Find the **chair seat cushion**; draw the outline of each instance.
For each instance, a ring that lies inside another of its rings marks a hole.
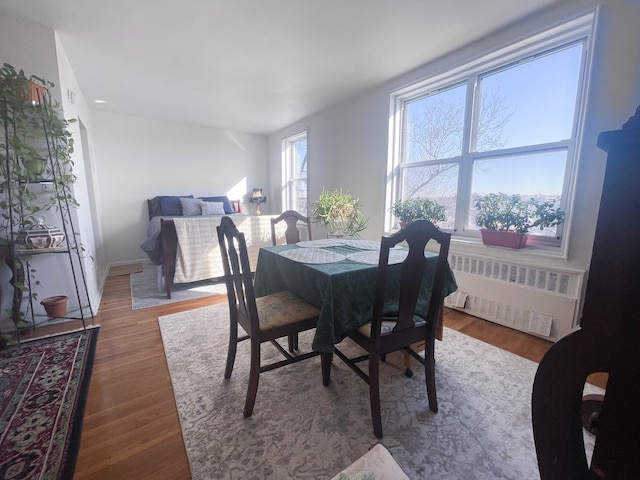
[[[281,326],[316,317],[319,315],[319,310],[315,307],[298,297],[289,291],[282,291],[267,296],[256,298],[256,305],[258,313],[259,323],[261,330],[266,330]]]
[[[409,480],[409,478],[403,471],[393,458],[389,451],[381,444],[376,444],[370,450],[348,467],[330,480]]]

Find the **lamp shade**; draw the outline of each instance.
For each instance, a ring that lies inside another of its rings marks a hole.
[[[266,196],[264,196],[262,192],[262,188],[253,188],[253,192],[249,198],[249,202],[252,203],[265,203],[267,199]]]

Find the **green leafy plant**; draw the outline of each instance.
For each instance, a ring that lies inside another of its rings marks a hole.
[[[541,202],[533,198],[525,200],[519,195],[509,195],[502,193],[492,193],[477,198],[475,204],[477,211],[475,218],[476,223],[479,227],[494,230],[513,231],[521,233],[525,233],[532,228],[544,229],[546,227],[554,227],[564,223],[565,213],[555,207],[559,199],[553,199]]]
[[[19,231],[37,223],[47,211],[59,209],[59,205],[63,203],[71,207],[78,207],[71,188],[76,179],[73,173],[73,163],[71,156],[74,150],[74,140],[67,126],[76,120],[64,120],[59,103],[50,96],[49,90],[54,84],[36,76],[27,76],[23,70],[16,70],[12,65],[4,63],[0,70],[0,208],[0,248],[7,252],[15,270],[19,267],[19,262],[12,254]],[[33,300],[38,295],[21,282],[14,281],[13,286],[29,294]],[[61,211],[64,224],[69,224],[68,209]],[[17,314],[13,308],[8,313],[16,322]],[[30,257],[23,256],[21,260],[29,262]],[[27,275],[33,275],[34,270],[30,269]],[[34,281],[32,287],[40,282]]]
[[[406,223],[421,218],[429,220],[434,224],[446,220],[445,207],[430,199],[424,198],[410,198],[396,201],[392,207],[392,214],[402,222]]]
[[[331,234],[350,236],[357,236],[359,232],[365,230],[368,224],[368,218],[364,217],[360,210],[361,206],[360,200],[352,195],[341,190],[327,191],[323,189],[323,191],[318,199],[312,206],[312,215],[313,221],[321,223],[328,228]]]
[[[44,212],[58,207],[58,201],[65,201],[74,207],[78,205],[69,188],[75,181],[71,156],[74,150],[72,134],[68,131],[68,125],[76,120],[65,120],[62,116],[59,103],[51,98],[47,92],[54,84],[34,76],[27,77],[22,70],[17,71],[13,66],[5,63],[0,70],[0,126],[4,134],[0,139],[0,206],[3,212],[0,227],[0,238],[9,240],[8,232],[16,232],[21,228],[33,225]],[[33,189],[31,183],[54,178],[50,190]]]

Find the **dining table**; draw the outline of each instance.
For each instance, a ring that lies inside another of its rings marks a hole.
[[[380,248],[380,241],[334,238],[304,241],[293,244],[262,247],[259,251],[254,280],[254,289],[257,298],[284,290],[288,290],[320,309],[318,322],[312,343],[312,350],[329,353],[334,351],[334,345],[340,343],[349,333],[371,320],[372,316]],[[397,314],[400,289],[400,274],[401,264],[409,250],[405,248],[394,248],[390,251],[384,310],[385,317]],[[415,313],[425,319],[428,310],[438,255],[425,250],[427,265]],[[441,296],[434,301],[442,302],[445,297],[458,288],[452,269],[447,268]]]

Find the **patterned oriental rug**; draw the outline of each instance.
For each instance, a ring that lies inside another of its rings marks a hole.
[[[322,387],[320,357],[262,374],[253,416],[245,420],[242,413],[248,381],[249,344],[240,344],[231,380],[223,379],[228,339],[228,306],[224,304],[158,317],[193,479],[327,479],[335,475],[362,455],[377,442],[372,429],[367,385],[338,359],[334,357],[330,387]],[[539,479],[531,422],[531,389],[538,364],[446,328],[443,342],[436,342],[436,366],[439,412],[434,415],[428,408],[423,368],[413,361],[414,377],[405,377],[401,354],[390,355],[381,367],[381,396],[384,436],[381,440],[407,475],[414,479]],[[309,348],[311,336],[306,332],[300,336],[300,349]],[[585,439],[589,459],[595,438],[587,433]],[[278,353],[271,345],[263,345],[262,354],[267,357]],[[603,390],[589,385],[586,391],[595,393]],[[342,350],[351,349],[345,339]]]
[[[72,479],[79,447],[85,403],[93,365],[98,328],[93,328],[83,332],[77,332],[26,342],[0,352],[0,479]]]

